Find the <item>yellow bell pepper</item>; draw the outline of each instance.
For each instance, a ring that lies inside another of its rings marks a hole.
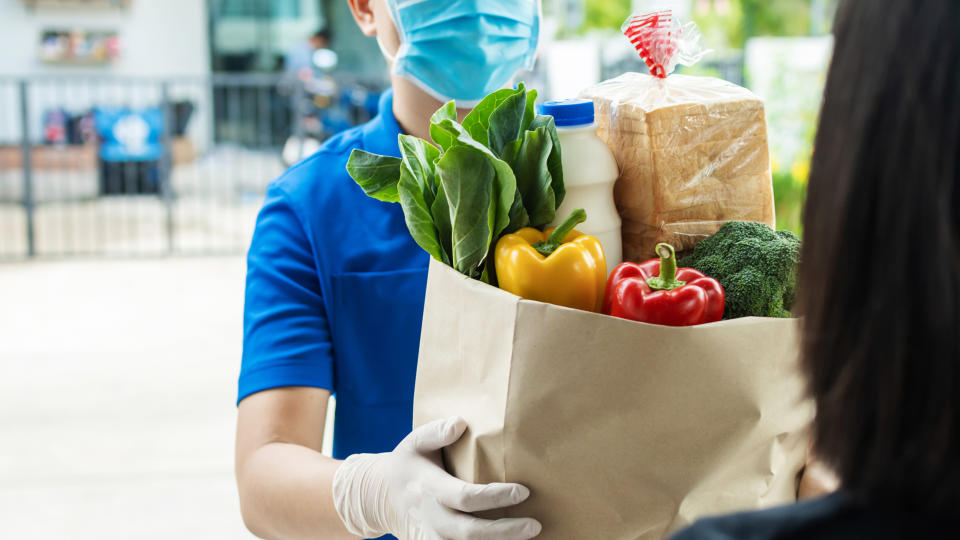
[[[558,227],[541,232],[533,228],[525,228],[501,238],[495,248],[495,268],[500,288],[523,298],[599,313],[602,308],[607,278],[605,257],[600,242],[595,238],[573,230],[575,226],[586,220],[586,213],[580,208]]]

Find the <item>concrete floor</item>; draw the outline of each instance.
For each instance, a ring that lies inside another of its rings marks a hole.
[[[104,262],[47,262],[0,265],[0,539],[250,539],[240,519],[232,469],[236,381],[240,359],[244,263],[241,257],[214,259],[158,259]]]

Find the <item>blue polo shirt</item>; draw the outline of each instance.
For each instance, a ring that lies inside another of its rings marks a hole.
[[[401,207],[369,198],[344,170],[351,151],[356,148],[384,155],[399,156],[398,139],[400,129],[392,112],[392,92],[386,92],[379,103],[379,114],[370,123],[332,137],[318,152],[298,164],[270,184],[249,251],[244,314],[244,337],[238,401],[256,392],[278,387],[301,386],[329,389],[337,397],[333,456],[342,459],[352,454],[390,451],[411,430],[413,393],[429,256],[414,242],[407,229]]]

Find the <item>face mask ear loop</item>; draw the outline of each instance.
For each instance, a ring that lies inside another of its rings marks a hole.
[[[396,57],[388,52],[381,39],[378,33],[375,38],[380,49],[383,55],[392,66],[396,66]]]
[[[402,29],[398,21],[398,17],[394,14],[395,2],[397,0],[382,0],[386,5],[388,14],[395,28],[397,35],[401,42],[400,48],[404,47],[402,41],[403,39]],[[375,38],[382,53],[387,60],[395,70],[397,56],[389,53],[383,43],[379,33],[378,33]]]

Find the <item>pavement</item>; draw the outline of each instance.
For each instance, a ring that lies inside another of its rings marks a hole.
[[[100,261],[38,262],[0,265],[0,539],[252,539],[241,522],[233,473],[236,383],[241,353],[244,260],[240,257]]]

